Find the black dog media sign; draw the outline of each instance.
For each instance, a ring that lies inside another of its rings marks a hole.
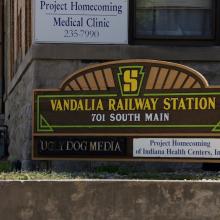
[[[100,64],[83,69],[70,75],[57,90],[35,90],[33,96],[34,100],[33,115],[33,159],[84,159],[129,160],[166,160],[203,161],[218,162],[220,155],[220,116],[219,112],[220,106],[220,89],[216,87],[211,87],[203,76],[191,68],[178,64],[161,61],[145,60],[126,60]]]
[[[51,137],[43,136],[35,138],[36,151],[35,153],[40,156],[45,157],[43,156],[52,157],[63,158],[67,158],[71,156],[79,157],[84,156],[90,158],[96,157],[105,158],[111,158],[112,156],[120,158],[126,156],[126,138],[112,137],[81,137],[65,136],[57,137],[49,136]]]

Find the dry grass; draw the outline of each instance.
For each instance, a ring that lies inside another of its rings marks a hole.
[[[102,167],[98,168],[92,172],[76,172],[66,173],[46,172],[48,171],[40,172],[26,172],[22,171],[14,172],[12,167],[9,162],[0,162],[0,180],[67,180],[72,179],[70,180],[87,179],[118,179],[153,180],[220,180],[220,171],[215,172],[207,171],[193,171],[187,170],[172,172],[162,172],[154,171],[138,172],[134,170],[130,170],[125,168],[111,167],[105,166],[107,167]]]

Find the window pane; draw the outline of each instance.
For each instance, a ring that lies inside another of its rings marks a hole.
[[[210,0],[136,0],[136,2],[137,8],[141,8],[158,7],[186,7],[191,8],[195,7],[196,8],[211,9],[212,5],[212,1]]]
[[[182,37],[212,37],[212,19],[213,13],[211,0],[183,0],[185,1],[179,0],[137,0],[136,17],[136,37],[141,38],[153,36]]]

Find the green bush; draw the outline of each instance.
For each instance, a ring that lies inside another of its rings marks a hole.
[[[10,172],[12,170],[12,166],[10,162],[8,161],[1,161],[0,164],[0,172]]]

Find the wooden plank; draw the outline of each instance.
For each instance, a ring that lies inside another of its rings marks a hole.
[[[160,72],[158,76],[158,79],[155,86],[155,89],[162,89],[162,87],[166,79],[168,73],[168,69],[164,68],[161,68]]]
[[[80,86],[82,89],[87,91],[88,89],[89,91],[89,87],[84,77],[85,76],[80,76],[82,77],[77,78],[77,82],[81,85]]]
[[[107,89],[104,77],[102,71],[103,70],[98,70],[96,71],[95,72],[95,76],[97,81],[99,85],[100,90],[107,90]]]
[[[159,68],[157,67],[152,67],[150,72],[149,75],[147,82],[146,89],[153,89],[154,87],[155,82],[156,82],[159,70]]]
[[[187,88],[191,88],[195,82],[195,79],[191,77],[189,77],[185,83],[182,87],[182,88],[186,89]]]
[[[112,70],[111,68],[106,68],[108,69],[104,69],[104,74],[107,82],[107,86],[111,88],[114,88],[115,86],[114,79],[113,75]]]
[[[176,80],[174,87],[173,85],[173,89],[180,89],[182,86],[184,82],[187,77],[187,74],[183,73],[179,73],[181,74],[178,76],[177,82]]]
[[[92,91],[93,90],[98,90],[98,87],[93,74],[92,72],[87,74],[86,74],[85,78],[86,77]]]
[[[172,86],[177,76],[178,72],[179,71],[173,70],[172,69],[169,73],[168,77],[164,86],[164,89],[171,89]]]

